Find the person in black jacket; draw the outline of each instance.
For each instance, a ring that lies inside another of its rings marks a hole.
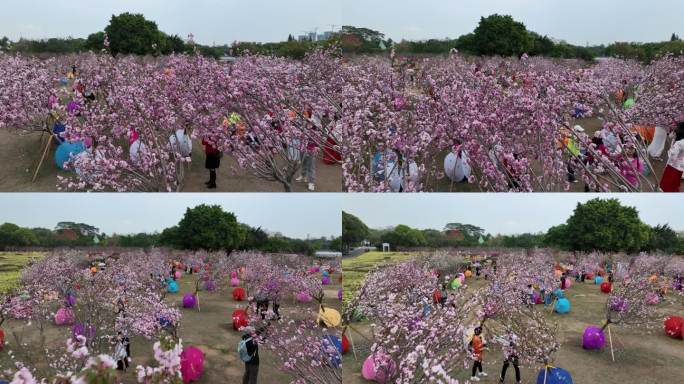
[[[248,362],[245,362],[245,372],[243,376],[243,384],[256,384],[258,375],[259,364],[258,343],[255,339],[259,336],[253,327],[246,327],[245,332],[241,339],[245,340],[250,339],[246,344],[247,351],[251,358]]]

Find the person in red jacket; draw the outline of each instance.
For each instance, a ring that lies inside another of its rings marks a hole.
[[[204,147],[206,159],[205,160],[205,168],[209,170],[210,176],[209,181],[205,183],[209,189],[217,189],[216,180],[216,171],[220,166],[220,162],[222,154],[217,148],[205,139],[203,139],[202,144]]]

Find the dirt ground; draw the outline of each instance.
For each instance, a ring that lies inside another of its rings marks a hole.
[[[244,365],[239,359],[236,349],[242,333],[232,329],[231,313],[240,303],[234,301],[231,296],[232,288],[226,287],[211,293],[203,291],[199,294],[201,310],[181,308],[182,317],[179,334],[184,346],[194,346],[199,348],[205,353],[205,370],[203,376],[197,383],[241,383]],[[132,368],[122,377],[124,383],[136,383],[135,366],[148,364],[152,366],[156,366],[153,356],[152,341],[137,337],[131,339]],[[291,382],[292,378],[279,370],[266,347],[261,347],[259,351],[260,357],[259,383],[270,384]],[[318,311],[317,303],[300,304],[288,299],[282,302],[281,313],[298,318],[310,316],[314,319]],[[341,286],[339,282],[340,274],[336,273],[331,276],[334,283],[326,287],[324,304],[341,311],[341,304],[337,298],[337,291]],[[19,328],[23,324],[15,321],[6,321],[3,325],[9,345],[0,354],[0,368],[7,367],[11,362],[6,354],[14,341],[10,332]],[[192,277],[184,276],[179,281],[179,293],[167,295],[166,300],[180,305],[183,294],[192,292],[194,288]],[[71,335],[71,328],[50,325],[46,333],[48,340],[63,343],[67,334]],[[27,341],[37,339],[38,333],[33,326],[25,335]]]
[[[549,318],[559,323],[561,346],[553,365],[567,370],[572,374],[574,384],[653,384],[681,382],[680,378],[684,377],[684,340],[668,338],[661,327],[650,333],[616,327],[610,327],[615,348],[615,362],[612,361],[608,340],[605,348],[599,351],[587,351],[582,348],[581,339],[584,328],[590,325],[600,325],[607,295],[601,293],[598,286],[589,281],[585,283],[574,283],[566,294],[571,303],[571,313],[563,315],[547,313]],[[344,383],[355,384],[367,383],[360,374],[363,361],[369,355],[370,341],[369,322],[353,324],[354,329],[351,333],[358,355],[356,360],[351,351],[343,356],[343,371]],[[484,370],[490,375],[479,382],[487,384],[497,383],[502,363],[502,353],[499,347],[492,347],[485,353]],[[684,306],[681,297],[677,306],[660,305],[659,310],[664,316],[671,315],[684,316]],[[522,383],[534,383],[541,366],[532,368],[522,366]],[[468,279],[467,284],[474,288],[484,284],[484,280]],[[506,383],[515,383],[512,367],[507,372]],[[459,380],[469,379],[469,369],[460,371],[458,376]],[[544,310],[544,306],[538,305],[536,310]],[[486,330],[484,335],[487,340]]]
[[[54,156],[56,145],[52,144],[50,151],[40,170],[35,183],[30,182],[41,157],[43,145],[40,134],[21,135],[17,132],[5,130],[0,130],[0,146],[3,150],[0,154],[0,191],[7,192],[50,192],[57,191],[57,175],[64,176],[70,176],[69,172],[62,171],[54,164]],[[204,155],[200,143],[196,141],[193,144],[193,161],[186,172],[184,192],[283,192],[284,190],[280,183],[262,180],[239,168],[236,161],[231,156],[224,156],[221,166],[218,171],[217,181],[218,189],[208,190],[203,184],[208,180],[208,172],[204,167]],[[342,192],[342,171],[340,165],[327,165],[319,158],[316,165],[316,192]],[[300,192],[306,191],[306,184],[296,183],[293,191]]]

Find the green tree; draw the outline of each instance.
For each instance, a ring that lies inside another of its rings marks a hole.
[[[17,226],[17,225],[9,223],[0,224],[0,249],[5,249],[11,247],[21,247],[35,245],[37,241],[36,237],[30,229]]]
[[[529,54],[533,55],[550,56],[552,53],[555,45],[551,39],[546,36],[542,36],[536,33],[532,32],[530,34],[533,39],[533,46],[529,53]]]
[[[258,228],[254,228],[244,224],[242,224],[245,234],[245,240],[242,246],[245,250],[253,250],[262,249],[268,240],[268,234],[259,227]]]
[[[678,41],[680,40],[679,36],[675,33],[673,33],[670,40],[672,42]]]
[[[181,248],[183,247],[180,241],[179,233],[179,229],[177,225],[165,229],[160,233],[158,241],[160,245],[172,248]]]
[[[425,239],[425,245],[432,248],[438,248],[446,245],[446,241],[445,237],[443,233],[437,230],[431,229],[425,229],[421,231],[424,239]]]
[[[583,203],[578,203],[571,217],[567,220],[564,232],[567,239],[567,244],[571,250],[582,251],[591,251],[616,252],[621,251],[636,252],[646,247],[649,241],[650,228],[640,220],[636,207],[623,207],[617,199],[611,199],[605,200],[599,198]]]
[[[568,228],[566,224],[561,224],[550,228],[547,232],[544,238],[544,245],[552,247],[556,247],[562,249],[569,249],[571,248],[569,243]]]
[[[354,35],[358,36],[361,40],[377,45],[379,42],[384,40],[385,36],[383,33],[367,28],[363,28],[351,26],[342,26],[340,33],[343,34]]]
[[[342,243],[346,252],[352,247],[357,245],[368,238],[369,231],[368,227],[357,217],[343,211],[342,214]]]
[[[677,233],[667,224],[663,225],[657,225],[651,228],[651,236],[649,245],[649,249],[654,250],[658,250],[669,253],[676,252],[679,245],[679,239]]]
[[[444,228],[445,231],[450,230],[457,230],[461,232],[467,241],[478,240],[481,236],[485,237],[485,230],[479,227],[470,224],[454,223],[447,223]]]
[[[165,35],[158,28],[155,22],[146,20],[142,14],[134,14],[126,12],[117,16],[113,15],[108,26],[104,29],[110,41],[110,50],[113,55],[122,54],[134,54],[141,55],[150,54],[162,51],[166,42]]]
[[[186,44],[180,36],[176,35],[165,35],[165,39],[166,41],[164,49],[166,50],[161,53],[167,54],[176,53],[181,53],[185,52],[189,49]]]
[[[534,44],[534,39],[528,32],[524,24],[520,22],[516,22],[511,16],[494,14],[488,17],[482,17],[478,26],[474,32],[473,40],[475,52],[482,55],[498,55],[505,56],[520,55],[527,52],[530,52]]]
[[[0,39],[0,51],[5,51],[9,49],[10,47],[11,42],[8,37],[5,36]]]
[[[54,230],[63,230],[70,229],[83,236],[89,236],[91,237],[100,234],[100,229],[91,225],[83,223],[69,222],[58,222]]]
[[[340,252],[342,252],[342,237],[340,236],[341,237],[337,237],[332,240],[329,245],[330,250]]]
[[[384,234],[382,240],[389,243],[395,247],[412,247],[425,246],[427,243],[425,238],[422,232],[416,229],[414,229],[406,225],[398,225],[394,230]]]
[[[218,205],[207,205],[203,204],[192,208],[188,208],[178,225],[177,230],[178,245],[185,249],[191,249],[224,250],[228,253],[237,248],[244,243],[245,235],[234,214],[226,212]]]
[[[86,40],[84,44],[84,49],[93,51],[98,52],[105,48],[104,43],[105,32],[101,31],[89,35]]]

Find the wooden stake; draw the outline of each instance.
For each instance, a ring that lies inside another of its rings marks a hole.
[[[38,165],[35,171],[31,182],[34,183],[37,177],[39,171],[42,165],[51,145],[51,143],[53,139],[53,135],[50,135],[46,144],[40,160]]]
[[[614,363],[615,359],[614,356],[614,352],[612,338],[610,325],[608,325],[609,343],[610,341],[611,354],[612,360]]]
[[[557,298],[554,297],[554,298],[550,306],[549,314],[550,313],[552,313],[554,309]]]
[[[354,356],[355,360],[359,360],[357,359],[357,355],[356,353],[354,344],[353,339],[351,335],[351,332],[348,333],[348,334]]]

